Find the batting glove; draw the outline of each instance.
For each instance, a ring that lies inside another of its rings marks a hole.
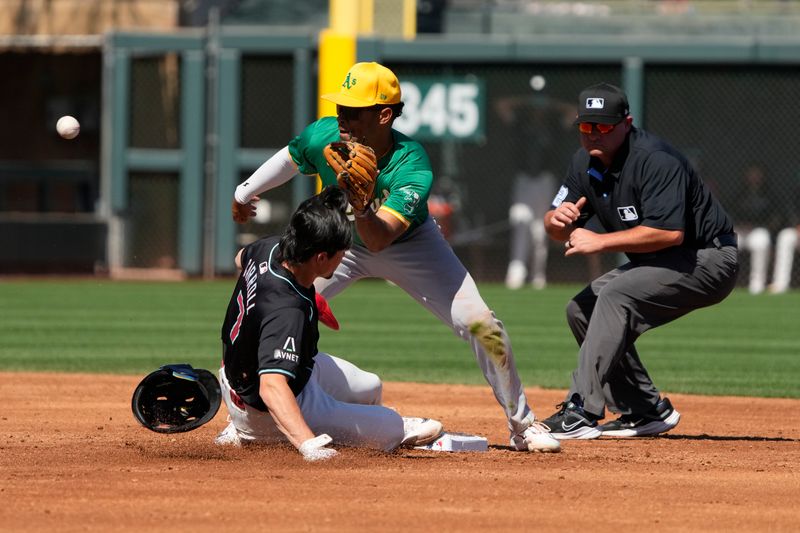
[[[322,434],[320,435],[305,441],[300,445],[299,450],[306,461],[313,462],[327,460],[337,455],[338,453],[335,449],[324,447],[332,442],[332,438],[326,434]]]

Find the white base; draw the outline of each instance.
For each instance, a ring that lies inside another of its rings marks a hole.
[[[488,443],[487,439],[479,436],[460,433],[454,433],[444,432],[441,436],[431,443],[423,446],[416,446],[415,449],[437,451],[446,451],[450,452],[463,451],[488,451]]]

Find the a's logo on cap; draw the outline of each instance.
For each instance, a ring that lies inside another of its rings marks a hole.
[[[604,109],[604,98],[586,98],[586,109]]]
[[[342,87],[349,89],[356,85],[357,81],[356,77],[351,79],[351,73],[348,72],[347,76],[342,85]]]

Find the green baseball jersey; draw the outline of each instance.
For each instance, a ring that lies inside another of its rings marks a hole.
[[[374,191],[373,208],[386,210],[406,225],[408,229],[394,242],[401,242],[415,228],[423,223],[428,217],[427,203],[432,183],[433,175],[429,159],[423,147],[417,142],[396,130],[392,130],[394,142],[393,148],[378,161],[379,172]],[[289,151],[300,172],[307,175],[319,174],[323,187],[337,183],[336,176],[325,160],[323,148],[330,143],[340,140],[338,124],[336,117],[324,117],[312,123],[298,136],[289,143]],[[354,234],[356,242],[363,244],[357,234]]]

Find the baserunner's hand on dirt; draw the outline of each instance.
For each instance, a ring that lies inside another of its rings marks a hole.
[[[322,434],[320,435],[305,441],[300,445],[299,450],[306,461],[313,462],[327,460],[336,456],[338,453],[335,449],[324,447],[332,442],[332,438],[326,434]]]

